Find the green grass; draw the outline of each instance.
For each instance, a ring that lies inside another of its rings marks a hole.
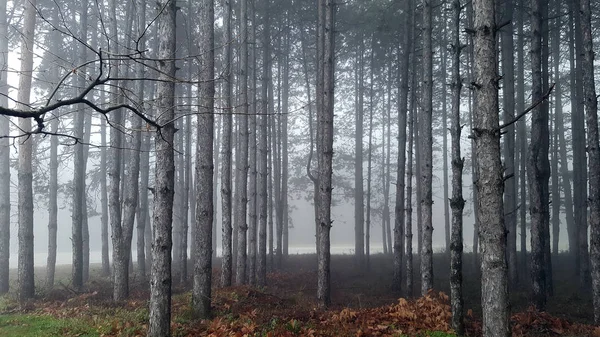
[[[42,337],[61,336],[83,336],[91,337],[100,335],[98,331],[83,321],[75,319],[58,319],[50,316],[38,315],[4,315],[0,317],[0,336]]]

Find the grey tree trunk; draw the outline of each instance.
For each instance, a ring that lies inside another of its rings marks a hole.
[[[48,183],[49,192],[48,216],[49,214],[48,231],[48,253],[46,269],[46,286],[49,290],[54,286],[57,249],[58,205],[57,199],[58,197],[58,137],[52,137],[50,143],[49,185]],[[58,133],[59,122],[58,118],[53,118],[50,124],[50,130],[54,133]],[[55,45],[60,45],[61,39],[58,31],[53,31],[51,39]],[[53,67],[51,71],[51,77],[58,82],[59,78],[59,67]],[[54,24],[58,24],[59,20],[59,14],[58,10],[53,10],[52,19]],[[10,173],[7,171],[5,181],[0,178],[0,184],[10,182]],[[9,165],[9,157],[7,157],[4,165]],[[6,135],[9,131],[7,124]],[[9,233],[10,227],[5,230]],[[0,15],[6,15],[3,11]],[[4,65],[1,69],[7,69]],[[5,100],[8,96],[1,98]],[[7,101],[1,104],[7,104]],[[6,76],[2,76],[4,80]],[[6,267],[8,272],[8,264]],[[5,32],[0,34],[7,34]],[[2,150],[0,145],[0,152]],[[0,123],[5,119],[3,118]]]
[[[84,146],[81,142],[74,145],[74,165],[72,219],[72,232],[71,236],[72,246],[72,284],[75,289],[82,289],[84,280],[83,279],[83,228],[85,200],[85,169]],[[73,124],[74,131],[73,135],[82,142],[84,142],[85,112],[84,105],[79,105],[79,112],[75,114]],[[79,14],[81,27],[80,36],[73,38],[73,43],[80,39],[87,41],[88,11],[88,3],[82,3]],[[76,91],[81,90],[85,85],[86,68],[81,70],[81,75],[77,77],[76,86]],[[78,63],[83,65],[86,60],[86,56],[87,46],[81,45],[79,49],[78,58]]]
[[[196,214],[195,225],[197,229],[193,238],[194,264],[192,301],[196,315],[202,318],[209,318],[211,311],[212,251],[213,201],[213,188],[212,184],[214,167],[213,159],[214,107],[215,86],[214,79],[214,0],[205,0],[200,3],[199,12],[201,16],[200,20],[201,24],[200,30],[199,49],[204,51],[200,56],[199,98],[200,96],[197,135],[196,160],[196,176],[195,181],[197,194]]]
[[[248,190],[247,182],[248,178],[248,142],[249,138],[248,129],[248,62],[248,19],[247,0],[240,0],[240,13],[241,17],[240,30],[241,45],[240,52],[240,95],[241,99],[239,111],[239,133],[240,146],[238,147],[239,155],[239,160],[236,164],[237,175],[236,180],[236,197],[238,201],[235,217],[235,225],[238,229],[238,238],[236,276],[236,284],[246,284],[247,260],[247,233],[248,227],[246,221],[247,214]]]
[[[412,6],[412,0],[407,0],[405,6],[405,13],[404,38],[402,42],[402,53],[400,57],[399,64],[401,64],[398,86],[398,154],[396,186],[395,214],[393,252],[394,260],[393,287],[399,291],[401,290],[404,247],[405,205],[405,196],[404,192],[405,184],[406,158],[406,132],[408,111],[409,75],[410,56],[413,47],[412,42],[412,27],[414,22],[414,18]],[[412,162],[409,161],[407,165],[412,166]],[[412,241],[411,243],[411,259],[412,257]]]
[[[519,164],[520,168],[519,173],[519,194],[520,204],[519,208],[520,240],[520,251],[519,272],[525,274],[527,271],[527,246],[526,248],[527,231],[526,212],[527,214],[526,174],[527,140],[527,120],[523,119],[518,122],[518,138],[520,158]],[[523,11],[517,11],[516,19],[517,19],[517,49],[516,100],[516,111],[524,111],[525,107],[524,56],[524,16]],[[519,5],[523,5],[523,0],[517,0]]]
[[[113,298],[116,302],[127,298],[127,289],[125,285],[128,281],[127,266],[121,265],[128,262],[124,256],[129,255],[129,252],[124,252],[122,246],[119,241],[122,236],[121,228],[122,213],[120,199],[121,170],[122,162],[122,152],[120,149],[122,145],[122,137],[121,130],[112,129],[110,135],[111,157],[111,163],[108,174],[110,178],[109,195],[109,215],[111,228],[113,266]],[[111,15],[109,27],[114,38],[111,42],[117,43],[116,4],[115,0],[109,1],[109,10]],[[123,117],[123,112],[119,109],[114,111],[111,120],[111,125],[122,125]],[[119,101],[119,91],[115,85],[111,93],[111,99],[114,101]],[[112,70],[112,76],[118,76],[118,63],[113,65]],[[118,47],[113,47],[112,52],[118,52]]]
[[[289,84],[290,68],[290,62],[289,58],[290,48],[290,35],[289,28],[285,29],[282,54],[284,59],[282,73],[282,96],[281,94],[282,103],[281,130],[281,181],[281,189],[280,200],[282,231],[282,254],[284,259],[288,257],[289,251],[289,224],[288,201],[289,160],[288,153],[288,127],[289,105],[289,94],[290,88]],[[285,26],[289,25],[288,13],[286,10],[285,15]]]
[[[0,138],[0,242],[0,295],[8,292],[9,288],[9,273],[10,243],[10,144],[8,138]],[[0,1],[0,55],[8,55],[8,39],[7,4],[6,0]],[[7,70],[8,58],[4,57],[0,59],[0,106],[8,106],[8,95]],[[0,117],[0,136],[8,135],[10,131],[10,120],[6,117]]]
[[[257,98],[256,89],[257,80],[256,69],[256,18],[254,1],[250,1],[249,12],[250,27],[249,34],[249,62],[248,73],[250,77],[250,81],[249,88],[250,92],[249,97],[249,128],[248,132],[249,136],[249,168],[248,191],[248,245],[247,280],[250,285],[256,285],[257,257],[257,232],[258,226],[257,203],[257,139],[258,135],[257,120],[257,107],[256,102]]]
[[[362,266],[364,255],[364,202],[363,151],[363,145],[364,91],[364,51],[365,47],[363,34],[361,33],[359,39],[359,45],[357,51],[357,65],[356,74],[358,82],[356,90],[356,97],[357,105],[355,109],[355,137],[354,174],[354,229],[355,257],[357,265]]]
[[[504,165],[505,169],[504,174],[507,178],[505,182],[504,202],[505,216],[505,224],[508,235],[507,238],[507,252],[509,276],[510,284],[514,286],[518,280],[517,264],[516,233],[517,229],[516,222],[517,216],[515,166],[515,129],[514,124],[507,127],[503,145]],[[505,0],[503,4],[503,8],[501,16],[501,22],[510,22],[501,31],[502,72],[503,72],[502,83],[503,95],[503,118],[505,123],[510,121],[514,118],[515,112],[514,46],[513,37],[513,0]]]
[[[258,149],[259,150],[257,187],[258,189],[258,239],[259,243],[258,248],[258,259],[256,275],[257,285],[262,287],[266,285],[267,255],[267,232],[268,210],[268,201],[267,188],[269,178],[268,171],[268,105],[268,93],[269,73],[268,69],[271,65],[270,60],[270,21],[269,12],[270,0],[264,1],[264,18],[262,55],[263,65],[261,77],[261,103],[260,112],[262,116],[258,117],[258,126],[257,131],[259,132]]]
[[[451,47],[453,52],[452,63],[452,73],[453,81],[451,85],[452,95],[451,127],[450,131],[451,135],[452,159],[452,197],[450,200],[450,204],[452,212],[452,224],[450,250],[450,285],[452,316],[452,327],[459,336],[464,335],[464,306],[462,286],[463,273],[462,268],[463,242],[463,212],[465,204],[462,190],[463,182],[462,178],[464,163],[464,159],[461,155],[461,144],[460,146],[462,128],[461,124],[460,107],[462,83],[460,71],[460,57],[462,46],[460,40],[460,17],[461,7],[460,0],[454,0],[452,3],[452,40]]]
[[[583,49],[581,19],[581,15],[578,0],[569,1],[570,9],[570,15],[572,16],[574,31],[574,50],[570,52],[572,57],[571,72],[571,90],[573,149],[574,193],[574,208],[575,228],[577,240],[577,251],[576,268],[580,278],[580,284],[583,289],[587,289],[590,284],[590,279],[587,226],[587,167],[586,152],[584,104],[583,91]]]
[[[323,36],[323,57],[321,65],[323,72],[323,91],[318,94],[323,95],[321,108],[318,112],[319,134],[318,142],[319,184],[319,207],[318,211],[319,227],[319,243],[317,295],[319,306],[328,307],[331,301],[330,268],[330,241],[331,219],[332,179],[333,135],[334,101],[334,92],[335,42],[334,37],[336,4],[334,0],[319,0],[319,10],[324,11],[324,26],[320,32]]]
[[[224,28],[225,34],[225,51],[224,55],[226,71],[225,92],[225,108],[229,111],[223,116],[223,120],[222,167],[221,181],[222,209],[222,251],[221,284],[223,287],[232,285],[232,172],[232,138],[233,122],[232,113],[233,106],[232,87],[233,83],[232,62],[232,47],[230,42],[232,38],[232,11],[231,0],[225,0]]]
[[[417,122],[416,85],[416,71],[413,70],[410,75],[411,79],[411,86],[413,89],[410,94],[410,104],[409,102],[410,119],[408,119],[408,144],[406,182],[406,219],[405,223],[406,249],[406,255],[405,259],[406,269],[406,284],[405,295],[410,297],[414,295],[413,276],[413,237],[412,218],[413,210],[412,206],[413,178],[413,166],[414,168],[413,157],[414,139],[417,133],[417,128],[414,127]],[[415,34],[413,29],[412,35],[414,38]]]
[[[420,121],[420,130],[419,139],[421,146],[421,170],[419,179],[421,180],[421,198],[419,201],[421,205],[422,229],[422,243],[420,253],[421,295],[426,295],[429,290],[433,288],[432,237],[433,230],[432,217],[432,207],[433,203],[432,194],[432,139],[433,79],[432,74],[433,68],[432,63],[433,59],[432,38],[432,9],[433,5],[432,0],[422,0],[423,8],[423,85],[422,93],[423,97],[422,105],[423,109]]]
[[[369,129],[368,134],[367,157],[367,191],[366,210],[364,232],[364,250],[363,254],[367,269],[370,269],[370,238],[371,216],[371,203],[372,181],[372,174],[373,130],[374,98],[374,74],[375,70],[374,57],[375,36],[372,34],[371,41],[370,64],[370,88],[369,93],[370,97],[369,110]]]
[[[503,192],[503,175],[500,154],[500,139],[498,101],[498,85],[496,39],[495,0],[473,0],[474,16],[474,60],[475,72],[474,83],[475,93],[474,136],[477,160],[477,180],[480,241],[481,261],[483,336],[508,336],[510,332],[506,256],[506,234],[504,225]]]
[[[19,141],[18,150],[19,155],[18,162],[18,247],[18,297],[20,302],[33,298],[35,292],[34,277],[34,227],[33,190],[32,186],[33,176],[32,159],[33,137],[27,137]],[[17,101],[17,109],[27,109],[30,102],[30,97],[33,72],[33,50],[37,8],[37,0],[32,0],[25,3],[23,24],[21,36],[21,61]],[[25,132],[31,131],[32,124],[30,119],[24,118],[19,120],[18,127]]]
[[[595,324],[600,324],[600,146],[598,126],[598,106],[594,75],[594,56],[592,26],[592,16],[590,0],[580,0],[581,26],[583,49],[583,62],[582,67],[583,73],[584,103],[586,115],[587,137],[587,146],[589,157],[589,201],[590,215],[588,219],[591,231],[590,236],[590,252],[592,287],[594,310],[594,318]]]
[[[162,126],[155,136],[156,159],[155,164],[155,186],[153,222],[152,264],[150,286],[149,322],[148,337],[167,337],[171,335],[170,329],[171,307],[171,258],[174,185],[174,175],[175,171],[173,142],[174,138],[174,126],[172,121],[175,115],[174,106],[175,83],[171,81],[176,72],[175,63],[176,38],[175,33],[175,16],[176,9],[175,2],[166,0],[158,0],[158,32],[159,40],[158,57],[161,61],[158,67],[159,72],[157,88],[157,123]]]
[[[532,118],[532,124],[531,139],[527,161],[527,168],[530,202],[531,230],[531,269],[534,303],[537,309],[541,311],[545,310],[546,300],[546,281],[544,252],[546,236],[545,231],[548,226],[549,213],[548,202],[549,193],[548,189],[549,171],[548,149],[549,139],[547,110],[543,109],[542,104],[533,109]],[[532,40],[531,53],[532,75],[532,102],[538,102],[542,96],[542,17],[543,5],[541,0],[531,0],[532,13],[531,18]]]
[[[100,192],[101,206],[101,240],[102,270],[101,272],[102,276],[109,276],[110,273],[108,227],[109,223],[108,196],[107,171],[108,162],[107,157],[106,120],[102,117],[100,129],[101,139],[100,160],[101,164],[100,171],[100,182],[101,188]]]
[[[125,276],[122,290],[127,298],[129,291],[129,277],[131,257],[130,255],[136,212],[138,208],[139,197],[140,155],[142,136],[141,132],[142,126],[142,119],[135,115],[130,114],[130,121],[133,132],[130,149],[126,150],[128,161],[126,168],[126,173],[124,177],[123,206],[123,217],[120,231],[121,235],[120,241],[118,244],[122,245],[122,251],[127,253],[121,256],[127,261],[116,261],[117,256],[113,256],[114,261],[115,275],[122,272]],[[145,1],[138,1],[136,11],[138,15],[137,21],[138,21],[137,33],[143,38],[139,41],[141,50],[145,50],[145,41],[143,34],[145,27]],[[145,83],[142,81],[138,81],[135,87],[138,104],[143,106],[144,87]],[[136,64],[136,78],[144,78],[144,69],[142,61]],[[117,268],[125,268],[125,270],[117,271]],[[115,241],[113,237],[113,245],[115,245]]]

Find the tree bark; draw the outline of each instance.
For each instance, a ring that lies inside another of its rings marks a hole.
[[[433,5],[432,0],[422,0],[423,8],[423,91],[423,109],[420,121],[420,129],[419,140],[421,144],[421,170],[419,179],[421,180],[421,199],[418,201],[421,203],[422,231],[422,243],[420,252],[421,262],[420,270],[421,278],[421,295],[425,296],[429,290],[433,288],[432,237],[433,228],[432,219],[432,207],[433,203],[432,194],[432,146],[433,142],[432,137],[433,79],[432,75],[433,67],[432,63],[433,59],[432,38],[432,9]]]
[[[198,120],[196,156],[196,176],[195,180],[197,200],[195,225],[197,229],[193,238],[195,255],[193,253],[194,267],[192,301],[196,315],[202,318],[210,318],[211,308],[212,253],[213,197],[213,188],[212,184],[214,167],[213,156],[214,120],[214,98],[215,94],[214,69],[214,20],[214,0],[203,0],[200,4],[199,12],[201,16],[200,21],[200,29],[199,50],[205,51],[201,54],[200,61],[199,96],[200,98]]]
[[[405,6],[405,16],[404,35],[399,63],[401,65],[398,83],[398,151],[397,167],[396,188],[394,235],[393,251],[394,259],[393,286],[396,290],[401,290],[404,247],[405,233],[404,234],[405,218],[405,193],[406,149],[406,133],[408,110],[409,78],[410,58],[413,46],[412,41],[412,28],[414,21],[414,15],[412,7],[412,0],[407,0]],[[411,246],[411,257],[412,259],[412,243]],[[408,165],[413,165],[409,160]]]
[[[256,91],[256,22],[254,1],[250,1],[249,12],[250,27],[249,34],[249,65],[248,72],[250,76],[249,115],[249,168],[248,191],[248,251],[247,274],[248,283],[251,285],[256,285],[257,255],[257,230],[258,226],[257,203],[257,137],[257,117],[256,100],[257,96]]]
[[[504,174],[507,178],[505,182],[504,202],[505,216],[505,223],[507,234],[507,252],[509,276],[509,283],[514,286],[518,281],[516,246],[517,237],[516,232],[517,228],[516,223],[517,208],[516,201],[515,154],[515,129],[514,124],[507,127],[503,145],[504,165],[505,169]],[[514,67],[513,16],[513,0],[504,0],[501,18],[501,22],[508,22],[507,26],[504,26],[501,31],[501,42],[503,81],[503,118],[505,123],[513,121],[515,113],[515,90]]]
[[[463,243],[463,212],[465,204],[463,197],[462,187],[463,183],[462,178],[464,164],[464,160],[461,156],[461,147],[460,143],[461,133],[460,106],[462,83],[460,72],[460,56],[462,48],[460,40],[460,15],[461,9],[460,0],[454,0],[452,3],[452,35],[453,41],[451,47],[453,52],[452,63],[452,73],[453,81],[451,85],[452,95],[451,129],[452,165],[452,197],[450,200],[450,204],[452,212],[452,224],[450,250],[450,284],[452,315],[452,327],[459,336],[464,335],[464,307],[462,287],[463,272],[462,267]]]
[[[334,0],[319,0],[319,6],[325,6],[318,9],[324,11],[324,26],[321,32],[324,46],[322,63],[323,75],[323,91],[319,94],[323,95],[321,108],[318,112],[319,132],[318,158],[319,166],[319,207],[318,214],[320,230],[319,235],[318,275],[317,298],[320,307],[328,307],[331,301],[330,268],[330,241],[331,219],[332,177],[333,137],[334,99],[334,92],[335,42],[334,37],[336,4]]]
[[[247,183],[248,177],[248,143],[249,139],[248,126],[248,93],[247,89],[248,85],[248,25],[247,0],[240,0],[240,18],[241,16],[240,31],[241,44],[240,53],[240,99],[241,99],[239,111],[239,135],[240,145],[238,149],[240,161],[236,163],[237,174],[236,181],[236,197],[238,202],[235,217],[235,225],[238,229],[238,238],[236,276],[236,284],[246,284],[247,260],[247,235],[248,227],[246,222],[248,195],[248,187]]]
[[[267,232],[268,210],[268,196],[267,192],[269,176],[268,173],[268,115],[268,92],[270,59],[270,18],[269,14],[270,0],[264,1],[264,18],[262,56],[262,63],[261,105],[258,128],[259,134],[258,148],[259,152],[258,180],[257,184],[258,188],[258,216],[259,246],[257,270],[256,277],[258,286],[264,287],[266,283],[267,257]]]
[[[18,254],[18,296],[20,303],[33,298],[35,292],[34,279],[34,223],[33,190],[32,183],[33,179],[32,156],[34,137],[27,137],[19,141],[18,150],[19,155],[18,162],[18,239],[19,243]],[[33,71],[33,59],[34,39],[37,10],[37,0],[32,0],[25,3],[23,25],[21,37],[21,61],[17,102],[17,109],[29,109]],[[26,132],[31,130],[31,119],[24,118],[19,120],[18,127]]]
[[[520,184],[519,188],[520,192],[519,196],[520,200],[519,212],[520,234],[520,252],[519,273],[527,274],[527,246],[526,248],[527,230],[526,214],[527,212],[526,176],[527,140],[527,119],[522,119],[518,124],[518,132],[520,160],[519,180]],[[525,91],[524,68],[524,16],[523,11],[517,11],[517,34],[518,38],[517,43],[517,73],[516,78],[517,82],[516,91],[516,111],[523,111],[525,108]],[[523,0],[517,0],[519,5],[523,6]]]
[[[232,285],[232,180],[232,138],[233,122],[232,113],[233,106],[232,87],[233,83],[232,60],[232,48],[231,44],[232,38],[232,9],[231,0],[225,0],[224,28],[225,34],[225,51],[224,55],[226,71],[225,92],[225,108],[229,111],[223,117],[223,133],[222,154],[223,156],[221,174],[222,216],[222,250],[221,285],[225,287]]]
[[[496,39],[495,0],[475,0],[473,4],[474,14],[474,31],[475,101],[474,136],[477,160],[477,180],[480,241],[481,249],[483,336],[508,336],[510,332],[506,257],[506,234],[504,225],[502,164],[500,158],[500,142],[498,102],[498,85]]]
[[[158,67],[159,73],[157,91],[158,124],[163,126],[157,133],[155,137],[156,158],[155,163],[155,184],[152,256],[152,263],[150,287],[149,322],[148,337],[167,337],[171,335],[170,329],[171,307],[171,260],[174,181],[174,175],[175,171],[173,142],[174,138],[174,126],[172,121],[175,115],[174,106],[175,83],[171,81],[176,72],[175,63],[175,15],[176,9],[175,2],[166,0],[158,0],[158,33],[159,39],[158,57],[161,61]]]
[[[581,23],[581,27],[583,50],[582,64],[583,76],[584,101],[587,132],[587,148],[589,156],[589,197],[588,202],[590,210],[590,215],[588,219],[591,231],[590,236],[590,249],[591,271],[592,287],[594,310],[594,321],[596,325],[600,324],[600,146],[598,126],[598,106],[594,75],[594,56],[592,26],[592,16],[590,0],[580,0]]]
[[[549,143],[548,130],[548,120],[547,111],[539,104],[532,112],[532,123],[531,140],[527,162],[528,181],[530,194],[531,238],[531,268],[533,295],[536,308],[541,311],[545,310],[546,298],[545,250],[545,231],[548,226],[549,213],[548,209],[548,187],[549,171],[548,148]],[[531,53],[532,75],[532,103],[541,100],[543,83],[542,68],[542,5],[541,0],[531,0],[532,13],[531,17],[532,39]]]
[[[364,179],[363,174],[363,151],[364,99],[364,35],[360,33],[358,50],[357,51],[357,65],[356,74],[358,82],[356,92],[355,125],[355,137],[354,174],[354,213],[355,259],[358,266],[362,266],[364,254],[364,188],[363,183]]]

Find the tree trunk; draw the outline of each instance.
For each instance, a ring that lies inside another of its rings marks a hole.
[[[248,250],[247,273],[248,284],[252,285],[256,285],[257,255],[257,225],[258,221],[257,208],[257,131],[256,100],[257,96],[256,91],[256,30],[255,9],[254,2],[251,0],[249,8],[250,24],[251,28],[249,32],[249,66],[248,71],[250,76],[249,115],[249,168],[248,191]]]
[[[414,23],[414,15],[412,7],[412,0],[408,0],[405,5],[405,13],[404,38],[402,42],[402,53],[399,62],[401,65],[400,75],[398,83],[398,153],[396,187],[394,238],[393,249],[394,261],[393,287],[397,290],[401,290],[404,246],[405,206],[405,193],[406,149],[406,133],[408,110],[409,78],[410,58],[413,47],[412,40],[412,27]],[[412,259],[412,241],[411,244],[411,253],[410,255]],[[411,166],[413,162],[408,161],[408,165]]]
[[[432,38],[432,9],[433,5],[431,0],[423,0],[423,27],[424,31],[423,40],[423,109],[420,124],[421,128],[419,138],[421,145],[421,170],[419,179],[421,180],[421,199],[418,201],[421,203],[422,231],[423,231],[422,238],[423,241],[420,252],[421,262],[420,270],[421,274],[421,295],[425,296],[429,290],[433,288],[432,237],[433,228],[432,219],[432,206],[433,202],[432,195],[432,137],[433,79],[432,74],[433,68],[432,63],[433,59]]]
[[[240,15],[241,19],[240,28],[241,39],[240,58],[240,95],[241,99],[239,111],[239,137],[240,145],[238,149],[239,153],[239,160],[236,164],[237,175],[236,180],[236,197],[238,201],[235,217],[235,225],[238,229],[238,238],[236,276],[236,284],[246,284],[247,254],[247,233],[248,227],[246,222],[248,195],[247,186],[248,174],[248,142],[249,138],[248,129],[248,28],[248,21],[247,0],[240,0]]]
[[[531,262],[531,270],[534,301],[537,309],[541,311],[545,310],[546,298],[545,250],[545,231],[548,226],[548,195],[549,164],[548,155],[548,120],[547,111],[539,104],[533,111],[532,120],[531,142],[529,148],[527,172],[530,194],[531,238],[532,257]],[[541,0],[531,0],[532,14],[531,18],[532,34],[531,60],[532,64],[532,101],[536,102],[541,99],[543,82],[542,75],[542,5]]]
[[[355,137],[354,174],[354,213],[355,259],[358,266],[362,266],[364,254],[364,211],[363,160],[363,144],[364,92],[364,37],[361,32],[359,39],[359,44],[357,52],[357,65],[356,74],[358,82],[356,90],[356,97],[357,105],[355,109]]]
[[[373,33],[371,38],[370,75],[370,88],[369,92],[370,96],[369,111],[369,123],[367,157],[367,191],[366,214],[364,230],[365,234],[363,241],[364,241],[364,250],[363,254],[367,269],[370,267],[370,238],[371,216],[372,167],[373,128],[374,100],[374,76],[375,68],[374,57],[375,37]]]
[[[221,285],[225,287],[232,285],[232,181],[232,140],[233,120],[232,116],[233,108],[232,85],[233,85],[232,58],[232,47],[230,42],[232,38],[232,9],[231,0],[225,0],[224,26],[225,36],[225,51],[224,55],[226,72],[225,91],[225,106],[228,111],[223,117],[223,133],[222,154],[223,156],[221,174],[222,216],[222,256],[221,279]]]
[[[475,75],[474,79],[475,95],[474,137],[477,160],[477,182],[480,228],[481,264],[483,336],[508,336],[510,332],[506,256],[506,234],[504,224],[503,195],[503,175],[500,157],[500,140],[498,102],[498,85],[496,39],[495,0],[475,0],[473,4],[474,14],[474,57]]]
[[[519,164],[520,168],[519,172],[520,192],[519,218],[520,228],[520,255],[519,272],[523,274],[527,274],[527,249],[526,244],[527,234],[527,226],[526,217],[527,209],[526,178],[527,136],[527,119],[521,119],[518,123],[518,131],[520,162]],[[524,16],[523,11],[517,11],[517,34],[518,38],[517,43],[517,74],[516,78],[517,82],[516,93],[516,111],[524,111],[525,107],[524,56]],[[523,5],[523,0],[517,0],[519,5]]]
[[[464,164],[464,160],[461,156],[461,131],[460,106],[462,83],[460,72],[460,57],[462,46],[460,40],[460,13],[461,9],[460,0],[454,0],[452,3],[452,35],[453,41],[451,46],[453,51],[452,66],[452,73],[453,81],[451,85],[452,95],[451,129],[452,165],[452,199],[450,199],[450,204],[452,211],[452,228],[450,250],[450,284],[452,315],[452,327],[459,336],[464,335],[464,322],[462,282],[463,277],[462,266],[463,242],[463,212],[465,201],[463,198],[462,187],[463,183],[462,178]]]
[[[581,27],[581,15],[579,6],[579,0],[574,0],[569,2],[571,15],[574,22],[574,47],[571,60],[577,62],[571,64],[571,88],[573,155],[574,189],[574,205],[575,228],[577,240],[577,252],[576,267],[580,280],[580,284],[583,289],[587,289],[590,284],[589,261],[587,230],[587,168],[585,136],[585,125],[583,89],[583,47]]]
[[[266,283],[267,257],[267,232],[268,210],[268,201],[267,188],[269,178],[268,171],[268,113],[268,93],[270,58],[270,21],[269,12],[270,0],[264,1],[264,18],[262,55],[263,65],[261,77],[261,104],[258,129],[259,135],[258,145],[259,155],[258,180],[257,184],[258,190],[258,210],[259,218],[258,222],[259,240],[259,246],[257,270],[256,277],[258,286],[264,287]]]
[[[450,257],[451,236],[451,232],[449,196],[448,165],[448,123],[447,100],[447,66],[448,52],[447,13],[446,5],[442,4],[442,19],[443,25],[442,29],[441,54],[440,66],[441,70],[441,86],[442,122],[442,173],[443,177],[442,181],[443,187],[443,196],[442,200],[444,212],[443,214],[444,218],[445,252]]]
[[[50,140],[50,155],[48,193],[49,191],[48,210],[49,215],[48,230],[48,253],[46,269],[46,287],[50,290],[54,286],[57,248],[58,206],[57,197],[58,199],[58,137],[52,137]],[[50,129],[52,133],[58,133],[59,122],[58,118],[53,118],[50,124]],[[58,31],[53,31],[51,39],[55,45],[60,45],[61,41],[60,35]],[[10,179],[10,171],[4,174],[0,174],[0,176],[6,176],[6,180],[0,177],[0,184],[7,183],[6,188],[10,189],[9,185]],[[59,67],[53,67],[51,71],[51,76],[54,80],[59,81]],[[53,24],[58,24],[59,20],[59,11],[55,9],[52,16]],[[2,106],[7,106],[7,96],[3,96],[1,101]],[[9,166],[9,157],[4,161],[1,159],[3,164]],[[10,232],[10,227],[6,227],[7,236]],[[0,15],[7,15],[0,8]],[[6,77],[2,76],[4,81],[3,88],[6,84]],[[6,134],[8,134],[9,129],[7,124]],[[5,120],[3,117],[0,121],[1,124]],[[1,286],[0,287],[0,293],[3,293]],[[8,272],[8,265],[6,265],[6,271]],[[0,134],[5,134],[1,129]],[[1,69],[7,69],[4,65]],[[0,144],[0,152],[3,148]],[[4,270],[1,265],[0,270]],[[8,283],[6,289],[8,291]],[[1,285],[3,280],[0,280]]]
[[[335,42],[334,37],[336,4],[334,0],[319,0],[319,11],[325,11],[319,14],[324,16],[323,26],[320,31],[323,41],[323,58],[321,62],[323,73],[323,91],[318,94],[323,95],[321,108],[318,112],[319,132],[318,146],[319,178],[319,208],[318,212],[319,224],[319,243],[317,296],[320,307],[328,307],[331,301],[330,268],[330,241],[331,219],[332,177],[333,137],[334,99],[334,92]]]
[[[590,215],[588,218],[591,230],[590,237],[590,251],[591,269],[592,287],[594,310],[594,321],[596,325],[600,324],[600,150],[598,124],[598,106],[594,75],[594,56],[592,26],[591,22],[592,16],[590,0],[580,0],[581,24],[583,51],[583,64],[582,64],[584,96],[583,96],[586,115],[587,137],[587,147],[589,155],[589,201]]]
[[[158,124],[163,126],[157,133],[155,137],[156,158],[155,163],[155,184],[152,256],[152,263],[150,287],[149,322],[148,337],[170,337],[171,299],[171,259],[174,183],[174,175],[175,171],[174,162],[174,126],[172,121],[175,115],[174,107],[175,103],[175,83],[170,80],[175,77],[175,52],[176,48],[175,29],[175,15],[176,9],[175,2],[166,0],[160,0],[158,4],[159,12],[157,19],[159,40],[158,59],[162,60],[158,65],[159,74],[157,88],[157,107],[159,112],[157,120]]]
[[[199,12],[201,16],[200,20],[201,24],[200,30],[199,49],[205,51],[201,54],[199,66],[200,71],[199,86],[199,95],[200,99],[199,106],[196,155],[196,176],[195,181],[197,194],[196,214],[195,225],[197,229],[193,238],[194,262],[192,302],[197,316],[203,318],[209,318],[211,311],[212,248],[213,202],[213,188],[212,184],[213,176],[214,101],[215,92],[214,75],[214,0],[205,0],[200,3]]]
[[[18,297],[20,302],[33,298],[35,292],[34,279],[34,223],[33,190],[32,186],[33,176],[32,159],[33,137],[27,137],[19,141],[18,150],[19,155],[18,162],[18,264]],[[29,109],[33,72],[33,50],[37,8],[37,0],[32,0],[25,3],[23,25],[23,30],[21,36],[21,61],[17,101],[17,109]],[[25,132],[29,132],[32,126],[31,119],[23,118],[18,123],[19,128]]]
[[[416,89],[416,71],[413,70],[410,75],[412,88],[410,95],[410,105],[408,111],[410,111],[410,119],[408,119],[408,145],[406,181],[406,219],[405,223],[406,249],[406,277],[406,288],[404,292],[406,296],[412,297],[414,293],[413,278],[413,239],[412,216],[413,210],[412,206],[413,176],[413,168],[415,164],[413,162],[413,149],[414,139],[417,132],[415,126],[417,119]],[[413,34],[410,35],[414,37],[415,33],[413,29]],[[411,53],[415,50],[411,49]],[[412,5],[412,0],[410,2]]]
[[[504,174],[507,179],[505,181],[504,204],[505,214],[505,223],[507,234],[507,258],[510,284],[514,286],[518,282],[516,241],[517,237],[516,232],[517,228],[516,223],[517,208],[516,201],[515,156],[515,129],[514,124],[507,127],[503,145],[504,165],[505,169]],[[505,123],[510,121],[514,118],[515,110],[514,52],[513,33],[513,0],[504,0],[500,22],[509,22],[501,31],[501,42],[503,81],[503,118]]]
[[[282,53],[284,58],[282,73],[282,116],[280,117],[281,127],[280,131],[281,133],[281,185],[280,204],[282,219],[282,252],[284,259],[288,257],[289,253],[289,224],[288,201],[289,160],[288,153],[288,127],[289,105],[289,92],[290,88],[289,84],[290,62],[289,58],[290,48],[290,35],[288,26],[283,37],[284,40]],[[289,25],[287,10],[284,15],[285,17],[285,26]]]

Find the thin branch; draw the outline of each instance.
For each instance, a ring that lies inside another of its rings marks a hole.
[[[518,115],[512,120],[508,122],[501,125],[495,129],[495,131],[499,131],[509,126],[510,126],[520,120],[521,118],[534,109],[540,104],[544,101],[547,100],[554,88],[556,83],[553,83],[550,87],[548,91],[536,102],[529,107]]]

